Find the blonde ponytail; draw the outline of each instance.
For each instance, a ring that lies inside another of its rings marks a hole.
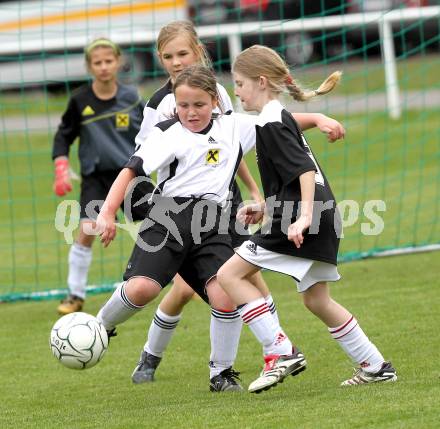
[[[342,71],[336,71],[326,78],[326,80],[315,90],[304,90],[291,78],[286,79],[286,83],[285,85],[288,92],[291,97],[298,101],[306,101],[316,96],[320,95],[324,95],[331,91],[338,84],[340,80],[342,75]]]
[[[306,101],[318,95],[322,95],[326,94],[332,90],[340,80],[342,74],[339,70],[333,73],[321,84],[317,90],[303,90],[295,81],[291,75],[288,66],[278,53],[272,49],[261,45],[253,45],[240,53],[236,58],[231,69],[253,80],[258,80],[261,75],[267,78],[269,89],[273,92],[279,94],[287,91],[291,97],[298,101]]]

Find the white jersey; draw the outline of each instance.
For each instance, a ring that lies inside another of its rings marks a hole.
[[[172,84],[170,79],[163,87],[156,91],[144,107],[142,125],[135,139],[136,145],[141,145],[146,139],[157,123],[173,118],[175,114],[176,108],[175,96],[172,91]],[[221,85],[217,83],[217,89],[220,101],[225,113],[233,110],[232,102],[225,88]],[[221,113],[217,107],[213,113]]]
[[[257,116],[235,113],[220,115],[215,115],[209,126],[200,133],[194,133],[183,127],[181,123],[176,119],[167,120],[156,125],[148,137],[137,149],[128,162],[127,167],[131,168],[139,175],[148,175],[157,170],[158,174],[157,178],[161,195],[169,197],[190,197],[208,199],[220,204],[226,201],[239,164],[243,155],[249,151],[255,145]]]

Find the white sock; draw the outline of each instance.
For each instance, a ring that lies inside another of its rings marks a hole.
[[[211,315],[210,331],[211,347],[210,364],[209,362],[210,372],[210,380],[224,370],[232,366],[236,358],[237,354],[242,326],[242,321],[237,310],[230,312],[219,310],[212,308]]]
[[[174,316],[169,316],[158,308],[157,309],[149,329],[147,341],[143,350],[157,357],[162,357],[163,353],[166,349],[181,318],[181,314]]]
[[[267,304],[277,326],[280,327],[280,324],[276,306],[273,300],[272,294],[271,296],[270,294],[264,298]]]
[[[75,242],[71,246],[68,257],[69,269],[67,282],[70,294],[77,296],[85,300],[86,292],[86,288],[89,268],[92,260],[92,251],[91,247],[83,246]]]
[[[383,357],[376,347],[368,338],[359,325],[355,317],[351,316],[345,323],[340,326],[328,329],[331,335],[340,345],[345,352],[349,355],[352,360],[362,367],[366,371],[376,373],[381,367],[384,361]]]
[[[123,284],[119,285],[113,294],[100,310],[97,315],[97,319],[103,324],[106,330],[110,330],[116,327],[116,325],[123,323],[143,308],[145,306],[139,306],[130,302],[125,293],[124,288],[126,283],[124,282]]]
[[[274,319],[264,298],[259,298],[240,307],[239,312],[242,319],[249,327],[263,347],[263,355],[281,354],[283,355],[292,353],[292,344],[289,339],[276,324]]]

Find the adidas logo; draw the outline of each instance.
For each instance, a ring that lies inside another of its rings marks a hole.
[[[216,140],[212,137],[210,136],[208,139],[208,143],[213,144],[217,144]]]
[[[287,337],[281,332],[280,332],[277,337],[275,341],[275,345],[279,345],[285,340],[286,340]]]
[[[88,105],[83,109],[82,114],[82,116],[89,116],[95,114],[94,110]]]
[[[255,255],[257,255],[257,244],[252,242],[250,242],[250,243],[246,245],[246,247],[249,251]]]

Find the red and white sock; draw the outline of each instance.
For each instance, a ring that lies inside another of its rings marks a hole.
[[[239,308],[240,315],[244,323],[247,324],[255,336],[262,345],[264,355],[276,355],[274,354],[284,355],[292,353],[292,344],[289,339],[275,321],[264,298],[259,298],[244,305]]]
[[[280,325],[279,319],[276,306],[273,300],[272,294],[271,296],[270,294],[264,298],[274,319],[276,324],[279,325]]]
[[[384,361],[383,357],[376,347],[368,338],[359,325],[355,317],[350,315],[350,318],[342,325],[328,329],[331,335],[340,345],[345,352],[349,355],[352,360],[362,367],[365,371],[373,373],[379,371]]]

